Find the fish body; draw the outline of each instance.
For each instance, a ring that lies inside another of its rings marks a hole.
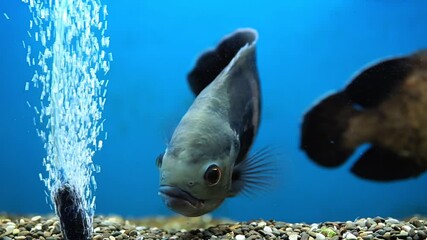
[[[322,100],[304,116],[302,127],[301,147],[311,159],[322,166],[331,167],[339,166],[347,160],[358,146],[369,142],[370,147],[361,155],[351,169],[353,173],[362,178],[380,181],[393,181],[418,176],[427,169],[427,51],[420,51],[411,55],[389,59],[378,63],[366,69],[356,76],[345,89],[329,96]]]
[[[247,156],[259,127],[261,107],[259,78],[256,63],[255,49],[257,38],[257,31],[250,29],[241,29],[226,37],[214,50],[204,53],[197,62],[195,67],[187,77],[191,88],[196,97],[193,103],[181,120],[174,132],[165,152],[158,157],[157,161],[160,172],[160,185],[159,194],[170,209],[186,216],[199,216],[215,209],[228,197],[238,194],[251,184],[250,178],[255,171],[250,166],[251,158]]]

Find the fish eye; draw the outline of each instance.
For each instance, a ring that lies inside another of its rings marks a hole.
[[[159,169],[162,165],[163,158],[164,154],[162,153],[160,154],[159,155],[156,159],[156,164]]]
[[[221,169],[216,165],[214,164],[209,166],[204,175],[204,178],[205,180],[208,184],[210,186],[216,185],[219,181],[221,177]]]

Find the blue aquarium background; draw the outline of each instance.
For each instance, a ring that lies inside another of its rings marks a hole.
[[[427,47],[427,1],[352,0],[344,1],[222,1],[103,0],[108,7],[108,34],[111,39],[110,49],[114,59],[107,77],[110,81],[103,116],[106,120],[104,130],[109,133],[103,149],[95,154],[94,162],[101,166],[101,172],[95,175],[98,187],[96,191],[96,214],[114,214],[134,218],[162,215],[174,215],[163,203],[158,195],[158,172],[154,160],[164,149],[176,125],[194,99],[186,81],[186,75],[193,66],[200,53],[215,46],[222,37],[238,28],[251,27],[258,30],[257,60],[261,82],[263,108],[261,126],[253,150],[271,145],[279,154],[275,159],[279,171],[271,190],[252,197],[239,196],[227,200],[213,215],[237,220],[272,219],[293,222],[343,221],[363,217],[388,216],[400,218],[427,213],[427,173],[415,179],[386,183],[379,183],[360,179],[348,172],[353,160],[336,169],[321,168],[299,151],[300,127],[303,115],[320,98],[345,86],[354,75],[368,65],[384,58],[407,54]],[[35,88],[25,91],[25,83],[31,80],[34,70],[25,61],[27,50],[21,44],[29,39],[27,33],[31,16],[27,5],[18,0],[2,0],[0,5],[0,212],[15,214],[45,214],[54,212],[46,201],[46,188],[39,178],[39,173],[46,173],[41,161],[46,154],[33,122],[35,111],[25,102],[38,103],[40,94]]]

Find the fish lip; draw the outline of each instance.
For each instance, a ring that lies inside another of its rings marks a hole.
[[[173,204],[179,204],[186,203],[192,207],[195,208],[200,208],[204,205],[204,201],[195,197],[186,191],[182,190],[181,188],[167,185],[161,185],[158,193],[163,199],[168,207],[173,207],[168,205]]]

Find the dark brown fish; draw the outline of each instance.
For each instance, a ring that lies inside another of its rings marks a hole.
[[[352,155],[356,148],[365,143],[371,143],[370,147],[359,157],[351,169],[353,173],[362,178],[380,181],[387,181],[398,180],[418,176],[427,169],[427,51],[421,51],[409,56],[396,58],[381,62],[365,70],[353,79],[345,89],[329,96],[322,100],[305,115],[302,126],[301,147],[313,161],[323,166],[330,167],[336,167],[342,164]]]

